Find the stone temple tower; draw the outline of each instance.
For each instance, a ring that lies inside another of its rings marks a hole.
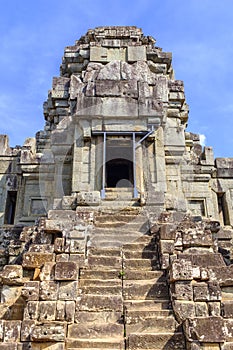
[[[1,268],[0,333],[0,349],[11,350],[137,349],[149,349],[226,350],[233,349],[233,280],[232,276],[233,202],[233,158],[214,158],[212,147],[201,147],[199,135],[186,131],[189,108],[185,99],[183,81],[175,80],[171,55],[155,45],[155,39],[144,35],[141,29],[132,26],[122,27],[99,27],[89,31],[72,46],[65,47],[59,77],[53,78],[52,88],[44,105],[45,128],[33,138],[27,138],[22,147],[10,148],[6,134],[0,136],[0,264]]]

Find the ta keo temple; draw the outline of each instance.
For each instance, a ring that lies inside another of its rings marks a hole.
[[[10,147],[7,135],[0,135],[0,346],[0,350],[146,350],[233,350],[233,158],[214,158],[212,147],[202,147],[199,135],[187,131],[189,108],[185,99],[183,81],[175,80],[171,53],[163,52],[151,36],[145,36],[141,29],[133,26],[117,27],[93,28],[64,51],[59,77],[54,78],[44,106],[45,127],[34,136],[27,139],[22,147]]]

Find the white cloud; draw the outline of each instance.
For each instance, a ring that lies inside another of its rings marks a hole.
[[[199,135],[200,139],[200,144],[204,147],[206,144],[206,136],[203,134],[201,134]]]

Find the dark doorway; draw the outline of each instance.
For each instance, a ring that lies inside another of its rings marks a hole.
[[[133,162],[129,160],[120,158],[116,158],[118,159],[113,159],[107,162],[106,165],[106,187],[108,188],[123,187],[132,187],[133,185]]]
[[[226,198],[226,194],[224,193],[217,193],[218,203],[219,214],[220,220],[223,225],[230,225],[229,215],[228,210]]]
[[[8,191],[7,193],[7,197],[5,210],[5,214],[4,223],[7,224],[13,225],[14,224],[15,212],[16,207],[17,193],[16,191]]]

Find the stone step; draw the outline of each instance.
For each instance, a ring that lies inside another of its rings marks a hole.
[[[145,315],[144,319],[141,315],[138,315],[138,317],[134,317],[133,318],[131,314],[125,318],[126,320],[126,333],[128,334],[133,333],[154,332],[152,333],[167,332],[174,332],[178,330],[178,324],[174,317],[170,315],[170,316],[165,317],[156,315],[157,316],[151,316]]]
[[[125,227],[129,228],[129,230],[133,230],[141,232],[146,232],[149,230],[149,226],[148,223],[138,223],[134,221],[130,222],[119,221],[111,222],[113,221],[102,222],[96,221],[95,223],[95,227],[108,229],[109,228],[116,228],[116,227],[120,229],[120,228]]]
[[[88,338],[90,339],[107,338],[111,337],[112,339],[117,338],[124,335],[124,327],[123,323],[121,324],[114,323],[98,324],[93,323],[93,324],[87,323],[89,324],[74,324],[68,325],[68,338],[71,339],[79,339],[84,338],[84,339]]]
[[[135,270],[131,269],[133,270],[128,270],[124,271],[124,276],[123,274],[124,280],[149,280],[154,279],[155,282],[165,282],[167,279],[166,275],[164,271],[158,271],[160,270],[154,271],[143,271]]]
[[[165,300],[158,300],[160,301],[154,300],[125,300],[124,303],[124,307],[127,313],[128,312],[133,312],[137,311],[139,313],[143,311],[147,312],[151,312],[163,310],[170,311],[170,301],[167,299],[163,299]]]
[[[116,268],[121,269],[122,267],[122,261],[121,257],[102,256],[95,256],[93,255],[88,257],[88,264],[92,269],[98,268],[101,266],[107,268],[111,268],[109,269]]]
[[[135,235],[130,236],[129,234],[128,236],[124,235],[125,236],[119,235],[112,236],[106,235],[101,235],[103,236],[92,237],[88,243],[89,248],[90,247],[103,248],[121,248],[124,244],[132,242],[134,242],[137,237],[135,237]]]
[[[79,282],[79,288],[86,287],[97,287],[95,286],[102,287],[122,287],[122,282],[120,278],[112,279],[107,279],[103,280],[101,279],[97,279],[93,278],[95,279],[80,279]]]
[[[109,337],[110,338],[98,339],[93,339],[93,340],[88,338],[86,339],[78,339],[72,340],[68,339],[67,341],[66,348],[68,350],[73,350],[82,349],[82,350],[86,349],[91,350],[98,349],[104,350],[102,349],[109,350],[124,350],[125,346],[123,336],[118,339],[113,339]]]
[[[81,286],[83,287],[79,288],[79,292],[88,295],[86,294],[104,295],[117,295],[121,296],[122,294],[122,287],[120,286],[101,286],[98,285],[94,286]]]
[[[133,188],[131,187],[109,187],[105,189],[106,193],[110,193],[114,192],[112,193],[119,192],[133,192]]]
[[[151,300],[158,299],[163,299],[169,298],[169,293],[168,286],[166,282],[157,282],[153,280],[139,281],[134,281],[126,280],[128,281],[124,281],[123,294],[124,298],[128,300],[139,300],[144,299],[142,300],[151,299]]]
[[[149,241],[146,245],[144,241],[143,243],[137,240],[133,240],[135,241],[132,241],[123,245],[122,250],[123,248],[123,252],[128,251],[134,251],[143,252],[144,249],[151,250],[157,249],[157,245],[153,242],[151,242]],[[139,236],[138,236],[137,239],[141,237]]]
[[[85,311],[77,311],[75,314],[75,322],[78,324],[86,324],[90,323],[91,324],[95,322],[95,324],[112,323],[116,323],[120,324],[123,320],[123,316],[122,311],[119,312],[111,311],[93,312]]]
[[[121,233],[120,230],[116,230],[115,232],[110,232],[107,230],[105,231],[100,232],[102,233],[96,233],[94,230],[90,236],[90,239],[91,241],[96,240],[107,241],[109,240],[114,241],[114,240],[123,242],[122,243],[122,244],[130,242],[135,242],[141,235],[142,234],[136,231],[134,232],[129,232]]]
[[[129,269],[131,269],[136,270],[134,269],[143,270],[159,270],[159,268],[160,268],[158,259],[152,259],[154,260],[146,259],[123,259],[123,266],[126,271]]]
[[[156,334],[148,332],[147,333],[139,334],[135,333],[130,334],[127,341],[128,345],[127,349],[129,350],[146,349],[158,349],[175,350],[173,349],[179,350],[183,350],[186,348],[183,334],[178,332],[176,333],[160,333]]]
[[[140,202],[139,204],[138,199],[128,198],[124,199],[120,198],[113,197],[115,198],[105,198],[101,203],[101,207],[113,211],[118,211],[128,209],[141,209]]]
[[[106,214],[96,215],[95,218],[94,223],[99,222],[104,222],[102,223],[111,222],[124,222],[128,224],[129,223],[133,222],[142,223],[140,224],[148,223],[148,221],[147,217],[144,216],[139,214],[129,214],[115,213],[113,214]]]
[[[126,310],[126,314],[125,318],[127,323],[130,318],[131,322],[134,322],[134,320],[138,320],[138,322],[143,322],[144,319],[151,318],[161,317],[161,318],[165,319],[169,317],[173,317],[174,319],[173,312],[171,309],[163,309],[151,310],[147,309],[145,310],[141,309],[143,310]]]
[[[93,255],[97,256],[107,256],[120,257],[122,253],[121,249],[117,248],[116,250],[115,248],[109,249],[105,249],[92,247],[88,249],[88,251],[87,255],[89,256]]]
[[[80,269],[80,279],[94,279],[101,280],[99,279],[106,280],[115,279],[119,278],[119,273],[120,273],[122,269],[110,269],[108,270],[99,268],[98,270],[94,270],[87,268],[82,268],[84,269]]]
[[[82,295],[77,298],[77,311],[121,311],[122,313],[123,307],[123,300],[122,296],[118,295],[103,295],[89,294],[87,295]]]
[[[157,258],[157,251],[153,250],[148,250],[146,249],[142,251],[123,251],[123,258],[126,259],[152,259],[150,260]]]

